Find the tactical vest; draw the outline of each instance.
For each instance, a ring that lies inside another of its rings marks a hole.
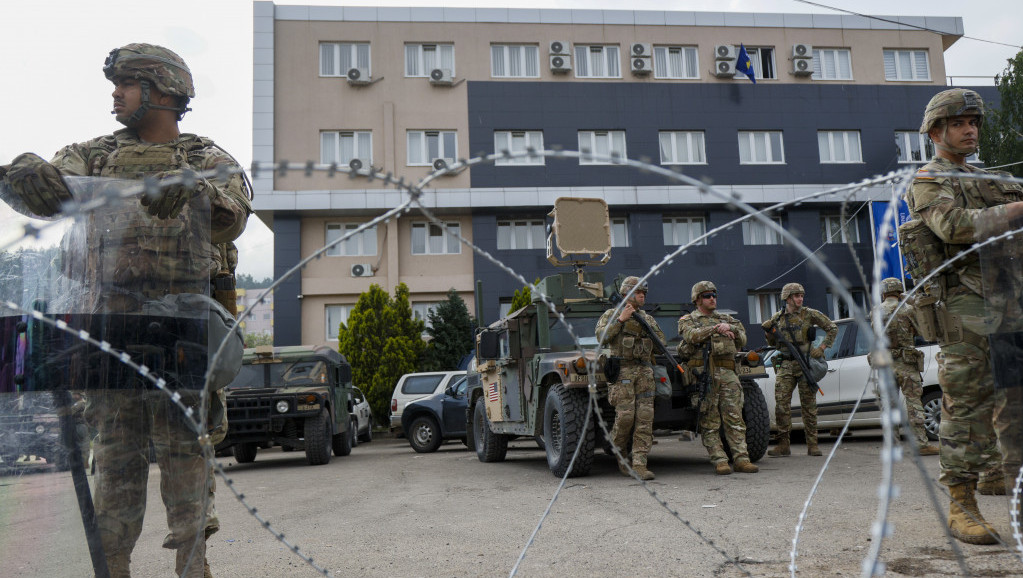
[[[629,361],[650,361],[653,351],[653,342],[639,324],[631,318],[623,324],[621,332],[615,336],[610,345],[611,355]],[[641,314],[637,311],[634,315]]]

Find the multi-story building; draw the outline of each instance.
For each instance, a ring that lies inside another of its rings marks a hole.
[[[890,171],[927,158],[929,143],[917,133],[924,104],[945,85],[943,52],[963,35],[962,18],[896,16],[882,19],[835,15],[583,10],[283,6],[257,1],[254,7],[254,160],[267,164],[283,160],[346,164],[354,161],[414,181],[430,173],[438,159],[450,162],[494,151],[562,148],[642,159],[706,182],[755,206],[764,207]],[[577,158],[518,159],[482,165],[432,181],[422,201],[450,228],[531,280],[555,271],[545,258],[546,214],[558,196],[600,197],[610,204],[614,248],[606,273],[643,274],[677,247],[739,216],[723,199],[699,192],[697,187],[626,166]],[[476,280],[481,282],[484,321],[492,321],[506,310],[518,282],[413,210],[352,238],[308,265],[277,292],[274,327],[277,343],[318,343],[331,341],[359,295],[375,282],[389,292],[401,281],[409,286],[414,310],[421,314],[453,287],[471,305]],[[795,280],[807,287],[807,304],[839,317],[848,312],[798,252],[760,224],[743,223],[698,243],[651,279],[650,301],[688,301],[691,284],[705,278],[718,283],[721,307],[736,309],[744,322],[755,323],[778,308],[781,285]],[[319,172],[262,172],[255,178],[257,213],[275,234],[275,272],[278,276],[326,243],[402,202],[402,195],[381,182]],[[865,201],[888,198],[891,188],[875,187],[847,196],[825,196],[792,206],[770,216],[820,255],[861,301],[866,297],[859,267],[872,264],[871,230]],[[740,46],[751,58],[756,84],[735,69]],[[986,98],[998,98],[991,87],[979,89]]]
[[[237,291],[238,313],[249,312],[247,317],[241,323],[243,331],[247,334],[256,334],[273,335],[273,301],[274,297],[272,292],[260,300],[260,296],[264,293],[265,289],[239,289]]]

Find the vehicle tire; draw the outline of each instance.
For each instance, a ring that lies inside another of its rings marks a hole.
[[[924,411],[924,423],[928,439],[932,441],[939,441],[939,430],[941,418],[942,394],[941,390],[933,390],[925,393],[922,397],[921,401]]]
[[[567,389],[561,383],[550,387],[546,400],[543,419],[547,461],[551,472],[558,477],[575,477],[588,475],[593,461],[595,439],[593,419],[589,421],[588,426],[584,432],[583,427],[589,408],[587,391],[583,389]],[[570,472],[568,468],[578,445],[579,453]]]
[[[359,443],[360,439],[358,432],[358,421],[354,415],[350,415],[349,423],[351,428],[350,430],[351,440],[351,444],[353,448],[357,447]]]
[[[411,423],[407,434],[407,438],[410,445],[417,453],[431,453],[437,451],[441,444],[442,440],[440,429],[436,420],[430,416],[424,415],[415,418]]]
[[[331,445],[334,455],[341,457],[350,455],[354,446],[355,434],[354,429],[355,425],[353,420],[349,418],[346,430],[335,435],[331,438]],[[308,443],[308,435],[307,437],[307,445]]]
[[[749,458],[752,462],[756,462],[764,456],[767,450],[770,439],[770,417],[767,404],[762,389],[755,383],[748,383],[743,386],[744,399],[743,416],[746,426],[746,441]]]
[[[329,412],[325,409],[321,409],[320,413],[314,417],[306,418],[304,425],[305,451],[307,462],[311,465],[323,465],[329,463],[331,456],[331,429]]]
[[[237,463],[250,463],[254,461],[258,451],[257,444],[250,442],[245,443],[240,443],[233,446],[234,450],[234,458]]]
[[[542,435],[534,435],[534,440],[540,450],[546,450],[546,444],[544,439]]]
[[[492,433],[489,420],[486,414],[485,402],[480,399],[476,404],[473,415],[473,434],[475,450],[480,461],[486,463],[504,461],[507,453],[509,436]]]
[[[284,452],[291,452],[295,450],[296,449],[292,446],[288,445],[283,445],[282,443],[281,447],[281,451]]]
[[[365,433],[360,437],[360,441],[365,442],[371,442],[373,438],[373,420],[370,416],[369,424]]]

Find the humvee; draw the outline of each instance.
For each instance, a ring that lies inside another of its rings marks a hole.
[[[577,271],[550,276],[540,281],[532,303],[487,326],[476,335],[476,368],[468,373],[466,422],[470,448],[474,448],[481,462],[496,462],[505,459],[508,441],[517,436],[534,437],[545,449],[549,467],[554,476],[587,476],[598,445],[610,454],[610,444],[592,416],[585,430],[583,426],[590,408],[589,397],[590,372],[595,383],[596,406],[608,427],[614,422],[614,408],[607,401],[607,379],[604,368],[609,352],[598,345],[594,329],[602,313],[617,304],[620,279],[605,287],[603,274],[584,272],[579,261],[596,262],[589,257],[571,259]],[[656,398],[654,429],[698,432],[700,385],[696,380],[682,374],[663,356],[658,356],[654,379],[670,382],[671,396]],[[753,352],[740,352],[736,357],[736,370],[743,386],[748,452],[752,462],[764,457],[769,441],[770,421],[764,396],[755,379],[768,377],[761,359]],[[667,351],[674,352],[678,344],[677,321],[692,306],[677,304],[646,305],[645,310],[653,316],[668,338]],[[607,210],[602,199],[557,199],[552,235],[574,232],[558,226],[569,208],[580,221],[590,220],[589,231],[599,215],[599,208],[587,207],[579,217],[579,203],[600,203],[606,224]],[[565,251],[557,241],[563,254],[586,255],[607,254],[610,246],[589,241],[575,244]],[[582,349],[577,348],[568,329],[538,296],[545,294],[572,329]],[[571,470],[567,470],[577,446],[581,449]],[[548,239],[548,259],[552,258],[553,243]],[[551,261],[561,265],[563,260],[555,256]]]
[[[352,371],[345,357],[335,350],[321,346],[291,346],[277,347],[263,346],[244,350],[241,372],[226,389],[228,425],[227,437],[217,447],[217,452],[233,447],[235,460],[240,464],[254,461],[259,447],[278,445],[287,450],[304,449],[309,465],[328,464],[332,453],[337,456],[349,455],[355,442],[356,424],[353,416]]]

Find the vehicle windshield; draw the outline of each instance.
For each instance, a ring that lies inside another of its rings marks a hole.
[[[436,391],[437,387],[445,376],[444,374],[437,374],[433,375],[426,375],[410,376],[405,379],[401,390],[402,394],[421,395],[431,394]]]
[[[236,388],[287,387],[323,384],[327,383],[327,365],[324,361],[318,360],[308,361],[304,360],[291,363],[244,364],[238,374],[229,387]]]

